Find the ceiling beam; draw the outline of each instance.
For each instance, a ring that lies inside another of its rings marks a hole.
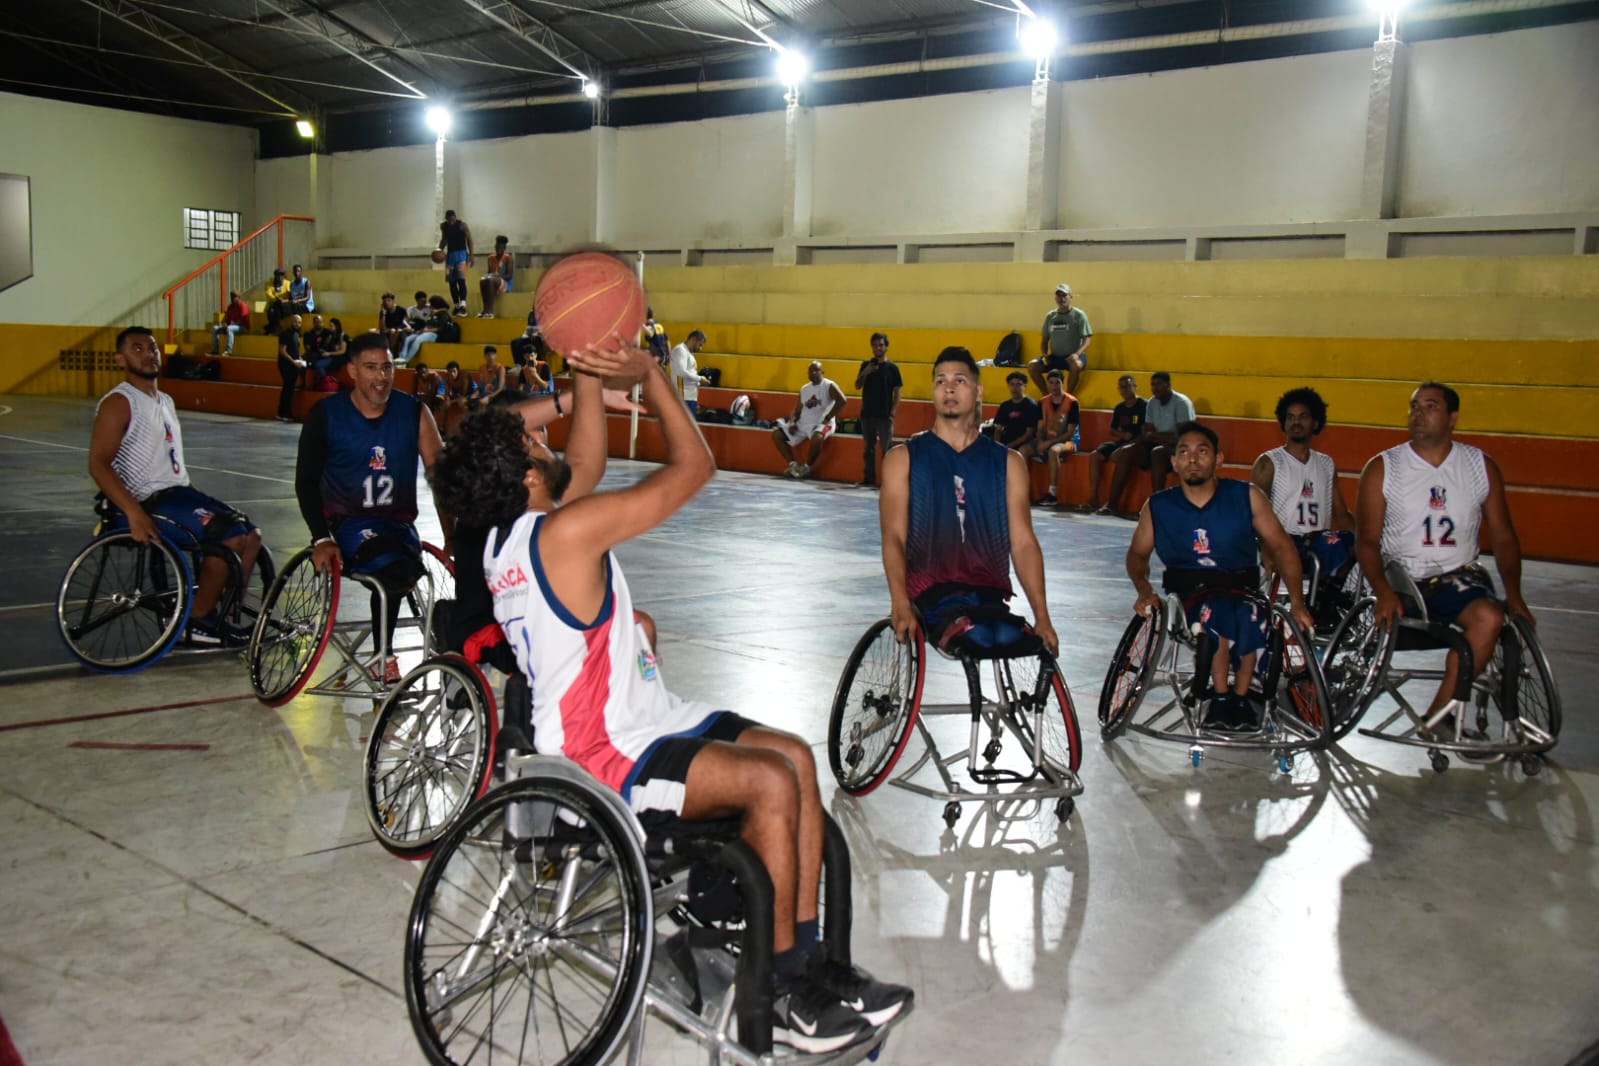
[[[368,49],[384,50],[384,46],[343,21],[319,9],[313,4],[306,5],[310,15],[303,14],[281,0],[255,0],[258,5],[276,13],[285,21],[316,36],[320,40],[337,49],[402,88],[409,97],[425,100],[429,95],[385,68],[370,57]]]
[[[461,0],[467,5],[489,20],[509,31],[557,63],[579,79],[596,80],[601,66],[593,57],[509,0]]]

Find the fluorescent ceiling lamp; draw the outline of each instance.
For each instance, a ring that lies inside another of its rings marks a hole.
[[[433,106],[428,109],[425,115],[426,124],[437,136],[442,137],[450,130],[452,122],[452,115],[446,108],[439,106]]]
[[[805,56],[798,52],[787,49],[779,49],[776,70],[777,76],[784,85],[791,88],[803,81],[809,70],[809,62]]]
[[[296,121],[295,126],[300,137],[304,139],[313,139],[315,132],[313,124],[309,121],[301,119]]]
[[[1024,19],[1018,30],[1018,36],[1025,52],[1037,60],[1052,56],[1059,40],[1059,34],[1053,22],[1047,19],[1036,18]]]

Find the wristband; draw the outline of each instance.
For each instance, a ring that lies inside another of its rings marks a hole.
[[[313,549],[323,543],[329,543],[334,542],[334,538],[330,535],[325,535],[313,541],[312,546]]]

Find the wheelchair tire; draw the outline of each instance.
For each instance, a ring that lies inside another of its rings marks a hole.
[[[649,876],[639,838],[613,807],[595,793],[601,786],[548,777],[527,777],[498,786],[474,804],[441,839],[418,884],[407,927],[404,964],[405,997],[413,1029],[429,1061],[437,1066],[480,1061],[492,1047],[508,1062],[597,1066],[618,1053],[643,1005],[651,961],[654,917]],[[563,888],[576,893],[559,908]]]
[[[828,754],[830,767],[841,788],[852,795],[865,796],[885,781],[904,750],[917,717],[925,675],[925,642],[919,631],[911,641],[900,643],[889,619],[882,619],[872,625],[854,647],[838,684],[829,723]]]
[[[268,706],[278,707],[294,698],[310,680],[332,634],[339,606],[340,562],[336,555],[327,573],[317,573],[312,562],[312,547],[299,551],[275,578],[256,621],[248,651],[250,680],[256,696]]]
[[[1098,715],[1102,737],[1109,740],[1120,736],[1147,692],[1163,642],[1165,606],[1163,602],[1147,615],[1135,615],[1130,621],[1118,643],[1114,657],[1103,684],[1098,707]]]
[[[192,606],[193,574],[187,555],[160,536],[141,546],[127,531],[104,533],[82,548],[69,564],[58,592],[55,614],[58,630],[71,654],[91,670],[112,673],[131,673],[160,659],[184,633]]]
[[[1332,740],[1334,709],[1317,657],[1313,634],[1302,629],[1283,603],[1274,603],[1270,606],[1274,619],[1269,645],[1271,658],[1263,688],[1268,705],[1275,708],[1277,713],[1289,715],[1319,735],[1326,743]]]
[[[1547,658],[1532,627],[1523,619],[1511,616],[1507,620],[1501,638],[1515,640],[1519,645],[1519,669],[1513,683],[1515,707],[1509,711],[1502,705],[1506,697],[1500,692],[1494,693],[1502,714],[1515,728],[1523,740],[1542,750],[1552,748],[1561,731],[1563,712],[1559,691]],[[1505,656],[1501,645],[1497,645],[1486,676],[1499,678],[1504,670]]]
[[[1080,768],[1082,753],[1080,732],[1074,706],[1057,664],[1055,664],[1050,690],[1041,695],[1045,704],[1042,716],[1043,754],[1057,769],[1074,773]],[[1000,668],[1019,702],[1024,701],[1016,720],[1022,732],[1030,741],[1033,701],[1040,698],[1036,691],[1043,660],[1036,656],[1001,661]],[[1051,692],[1054,698],[1054,708],[1048,706]]]
[[[393,855],[413,859],[426,858],[436,842],[489,787],[493,763],[493,747],[497,729],[495,705],[490,686],[476,667],[458,655],[428,659],[409,672],[382,702],[368,742],[363,767],[365,807],[368,822],[379,843]]]
[[[1357,601],[1334,630],[1323,652],[1321,670],[1332,710],[1332,739],[1336,742],[1349,734],[1369,706],[1378,697],[1392,657],[1395,641],[1393,627],[1376,627],[1374,616],[1375,599],[1368,596]]]
[[[441,549],[430,543],[423,542],[422,558],[426,578],[415,586],[408,596],[413,613],[421,625],[424,636],[424,656],[438,655],[448,650],[442,634],[436,634],[433,618],[433,608],[439,601],[455,599],[454,563]],[[419,592],[424,586],[428,590],[425,596]]]

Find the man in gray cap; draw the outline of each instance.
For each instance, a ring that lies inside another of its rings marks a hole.
[[[1047,369],[1057,369],[1067,373],[1066,392],[1077,395],[1080,377],[1087,365],[1086,352],[1091,341],[1092,331],[1087,315],[1081,308],[1074,306],[1070,284],[1062,283],[1055,288],[1056,309],[1047,314],[1042,327],[1042,356],[1028,363],[1031,377],[1041,393],[1047,391],[1045,376]]]

